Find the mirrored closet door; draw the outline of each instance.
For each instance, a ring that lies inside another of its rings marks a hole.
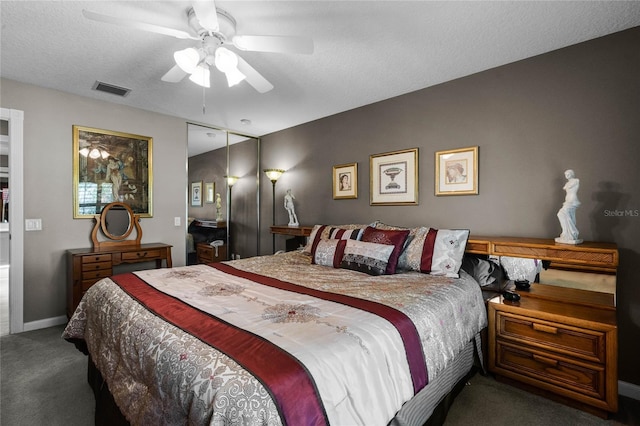
[[[188,180],[187,260],[187,264],[204,263],[258,255],[259,251],[259,139],[221,129],[190,123],[188,123]]]

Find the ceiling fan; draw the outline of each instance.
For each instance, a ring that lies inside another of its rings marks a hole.
[[[255,35],[236,35],[236,21],[229,13],[216,7],[214,0],[194,2],[187,12],[187,20],[191,32],[174,29],[124,18],[119,18],[83,10],[83,15],[88,19],[171,36],[181,39],[198,41],[197,46],[173,52],[176,65],[163,75],[162,81],[176,83],[182,81],[188,74],[190,80],[203,87],[210,88],[210,70],[212,66],[225,74],[229,88],[244,80],[260,93],[266,93],[274,88],[271,83],[229,47],[234,47],[243,51],[309,54],[313,53],[314,48],[313,41],[307,37]]]

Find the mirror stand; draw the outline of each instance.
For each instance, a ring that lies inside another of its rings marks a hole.
[[[114,202],[105,206],[101,213],[94,216],[95,223],[91,234],[91,238],[94,250],[110,247],[121,246],[136,246],[141,244],[142,232],[140,221],[140,215],[134,213],[129,205],[119,202]],[[135,228],[135,239],[126,239],[130,236]],[[100,232],[108,240],[102,240],[98,237]]]

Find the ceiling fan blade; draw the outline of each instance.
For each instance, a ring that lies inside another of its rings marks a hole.
[[[86,18],[91,20],[113,24],[155,33],[171,36],[181,39],[185,39],[200,40],[200,38],[192,35],[184,31],[146,23],[125,18],[114,17],[93,12],[83,9],[82,13]]]
[[[161,80],[166,82],[175,83],[179,82],[185,78],[188,74],[184,71],[177,65],[175,65],[166,73],[162,76]]]
[[[233,36],[233,43],[239,50],[281,53],[313,54],[314,49],[314,44],[312,39],[306,37],[284,36],[262,36],[240,35]]]
[[[193,9],[198,20],[201,26],[207,30],[212,31],[219,31],[219,26],[216,8],[214,0],[209,0],[207,1],[195,1],[193,4]]]
[[[237,67],[240,72],[246,76],[246,81],[260,93],[265,93],[273,89],[275,87],[242,58],[238,55],[238,63]]]

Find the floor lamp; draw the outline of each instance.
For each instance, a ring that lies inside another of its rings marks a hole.
[[[276,226],[275,225],[276,206],[275,199],[275,194],[276,182],[285,171],[286,170],[280,169],[265,169],[264,171],[265,173],[272,183],[272,198],[273,204],[272,221],[272,225]],[[272,234],[272,239],[273,251],[275,254],[275,234]]]
[[[228,250],[227,257],[229,258],[233,253],[231,247],[231,240],[230,233],[231,227],[230,229],[231,223],[230,219],[231,217],[231,201],[232,189],[233,185],[240,179],[236,176],[224,176],[227,182],[229,194],[228,203],[227,227],[227,240]]]

